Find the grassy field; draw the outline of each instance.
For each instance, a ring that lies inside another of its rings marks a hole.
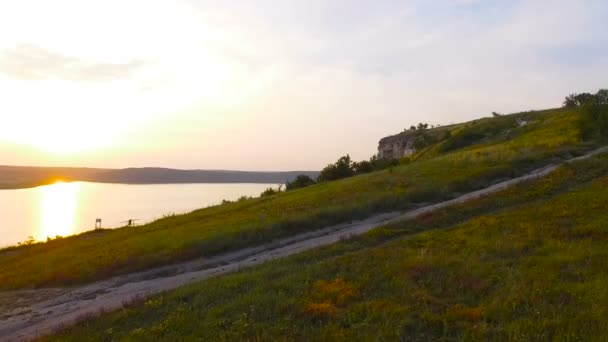
[[[608,278],[606,241],[608,237],[608,156],[604,155],[562,167],[549,176],[462,205],[449,208],[412,220],[377,229],[364,236],[179,289],[138,303],[119,311],[81,324],[46,340],[59,341],[79,341],[84,339],[140,341],[159,340],[422,340],[606,340],[608,336],[608,291],[604,288]]]
[[[170,217],[139,227],[92,232],[39,244],[0,251],[0,289],[65,285],[77,284],[201,256],[209,256],[305,231],[386,211],[411,208],[417,205],[451,198],[461,193],[487,186],[495,181],[520,175],[534,168],[578,154],[592,146],[581,141],[580,114],[576,109],[558,109],[484,119],[454,126],[451,137],[432,146],[417,155],[411,163],[386,170],[267,197],[198,210],[189,214]],[[516,122],[517,118],[525,119],[528,124],[520,128]]]

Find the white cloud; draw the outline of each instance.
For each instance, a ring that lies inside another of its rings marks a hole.
[[[145,65],[142,61],[133,60],[125,63],[88,62],[80,59],[64,55],[33,45],[19,45],[13,48],[8,48],[0,51],[0,72],[18,79],[33,80],[51,78],[56,78],[79,81],[104,81],[128,78],[132,74]]]
[[[139,165],[260,169],[298,169],[319,167],[347,152],[359,160],[373,154],[379,138],[421,121],[446,124],[488,115],[492,111],[506,112],[557,106],[568,92],[604,87],[608,61],[599,59],[590,64],[564,63],[562,59],[580,54],[575,46],[601,41],[608,27],[601,14],[607,12],[608,5],[600,1],[574,3],[566,1],[469,1],[447,0],[436,2],[410,1],[240,1],[228,4],[211,2],[99,2],[89,8],[81,2],[64,3],[71,13],[62,25],[51,25],[60,14],[61,4],[41,10],[49,16],[33,14],[43,24],[28,27],[22,19],[27,10],[1,17],[0,24],[0,47],[12,52],[12,68],[3,72],[25,76],[56,75],[76,81],[108,74],[123,81],[80,86],[75,83],[61,91],[52,81],[33,86],[24,81],[11,83],[0,78],[0,90],[15,93],[17,88],[28,94],[44,94],[50,90],[59,101],[40,95],[40,105],[28,108],[29,121],[21,120],[22,127],[36,117],[39,107],[61,114],[66,108],[86,118],[104,117],[113,127],[120,126],[121,145],[94,163],[100,166],[125,166],[125,161]],[[47,50],[45,58],[14,58],[20,44],[36,45]],[[76,104],[65,105],[76,91],[81,100]],[[93,159],[80,158],[77,162],[90,164]],[[10,27],[17,35],[2,34]],[[130,61],[146,61],[143,66],[134,64]],[[0,104],[1,112],[6,112],[6,104]]]

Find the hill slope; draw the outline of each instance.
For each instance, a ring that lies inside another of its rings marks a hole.
[[[401,222],[373,231],[366,235],[233,274],[209,280],[139,302],[99,319],[89,320],[47,340],[78,341],[84,339],[179,340],[437,340],[602,340],[608,337],[608,302],[604,285],[608,279],[608,271],[604,266],[607,257],[608,197],[608,155],[604,155],[562,167],[547,177],[520,185],[475,201],[445,209],[413,220]]]
[[[554,110],[479,120],[461,125],[457,129],[471,130],[498,125],[501,129],[493,129],[458,148],[442,149],[446,141],[439,141],[420,152],[407,164],[390,169],[266,197],[198,210],[189,214],[166,218],[140,227],[92,232],[39,244],[0,251],[0,289],[77,284],[202,256],[209,256],[263,243],[276,239],[350,220],[368,217],[376,213],[414,208],[420,205],[453,198],[464,192],[475,190],[504,179],[521,175],[533,169],[590,149],[594,144],[581,141],[580,122],[582,117],[576,109]],[[520,128],[514,120],[525,115],[530,123]],[[458,137],[457,131],[449,138]]]

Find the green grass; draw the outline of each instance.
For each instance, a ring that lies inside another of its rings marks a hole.
[[[528,182],[477,200],[375,230],[364,236],[269,263],[237,273],[212,279],[162,294],[100,318],[86,321],[47,340],[60,341],[101,340],[147,341],[154,340],[301,340],[305,341],[342,340],[582,340],[608,340],[608,271],[606,267],[608,231],[608,156],[604,155],[563,167],[545,178]]]
[[[591,146],[581,141],[580,114],[576,109],[559,109],[541,112],[517,114],[526,117],[531,123],[523,127],[517,127],[514,116],[478,120],[453,127],[460,130],[481,130],[485,136],[458,150],[441,151],[440,145],[432,146],[412,163],[386,170],[267,197],[198,210],[191,213],[167,218],[139,227],[87,233],[46,243],[0,251],[0,289],[8,289],[79,284],[111,276],[202,256],[208,256],[257,244],[332,224],[369,216],[374,213],[411,208],[423,203],[434,202],[453,197],[461,193],[484,187],[498,180],[519,175],[539,166],[580,153]],[[486,129],[493,124],[499,125],[500,129]]]

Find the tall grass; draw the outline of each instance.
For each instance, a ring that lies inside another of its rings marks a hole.
[[[403,210],[422,204],[451,198],[465,192],[478,189],[505,178],[519,176],[537,167],[580,153],[591,146],[581,141],[580,113],[575,110],[560,110],[519,114],[527,118],[529,124],[523,127],[509,128],[510,139],[489,136],[478,143],[447,153],[430,153],[407,165],[287,192],[198,210],[188,214],[169,217],[138,227],[93,232],[46,243],[0,252],[0,289],[65,285],[87,282],[111,276],[202,256],[208,256],[252,245],[337,223],[365,217],[384,211]],[[502,128],[505,117],[470,123],[470,128],[482,124],[486,126],[495,121]],[[503,130],[496,129],[494,133],[502,136]]]
[[[605,340],[608,336],[608,299],[604,284],[608,279],[605,261],[608,256],[608,213],[605,209],[608,204],[608,156],[601,156],[563,167],[546,178],[528,182],[468,203],[375,230],[364,236],[172,291],[98,319],[87,321],[47,340],[76,341],[84,339],[116,340],[330,340]]]

